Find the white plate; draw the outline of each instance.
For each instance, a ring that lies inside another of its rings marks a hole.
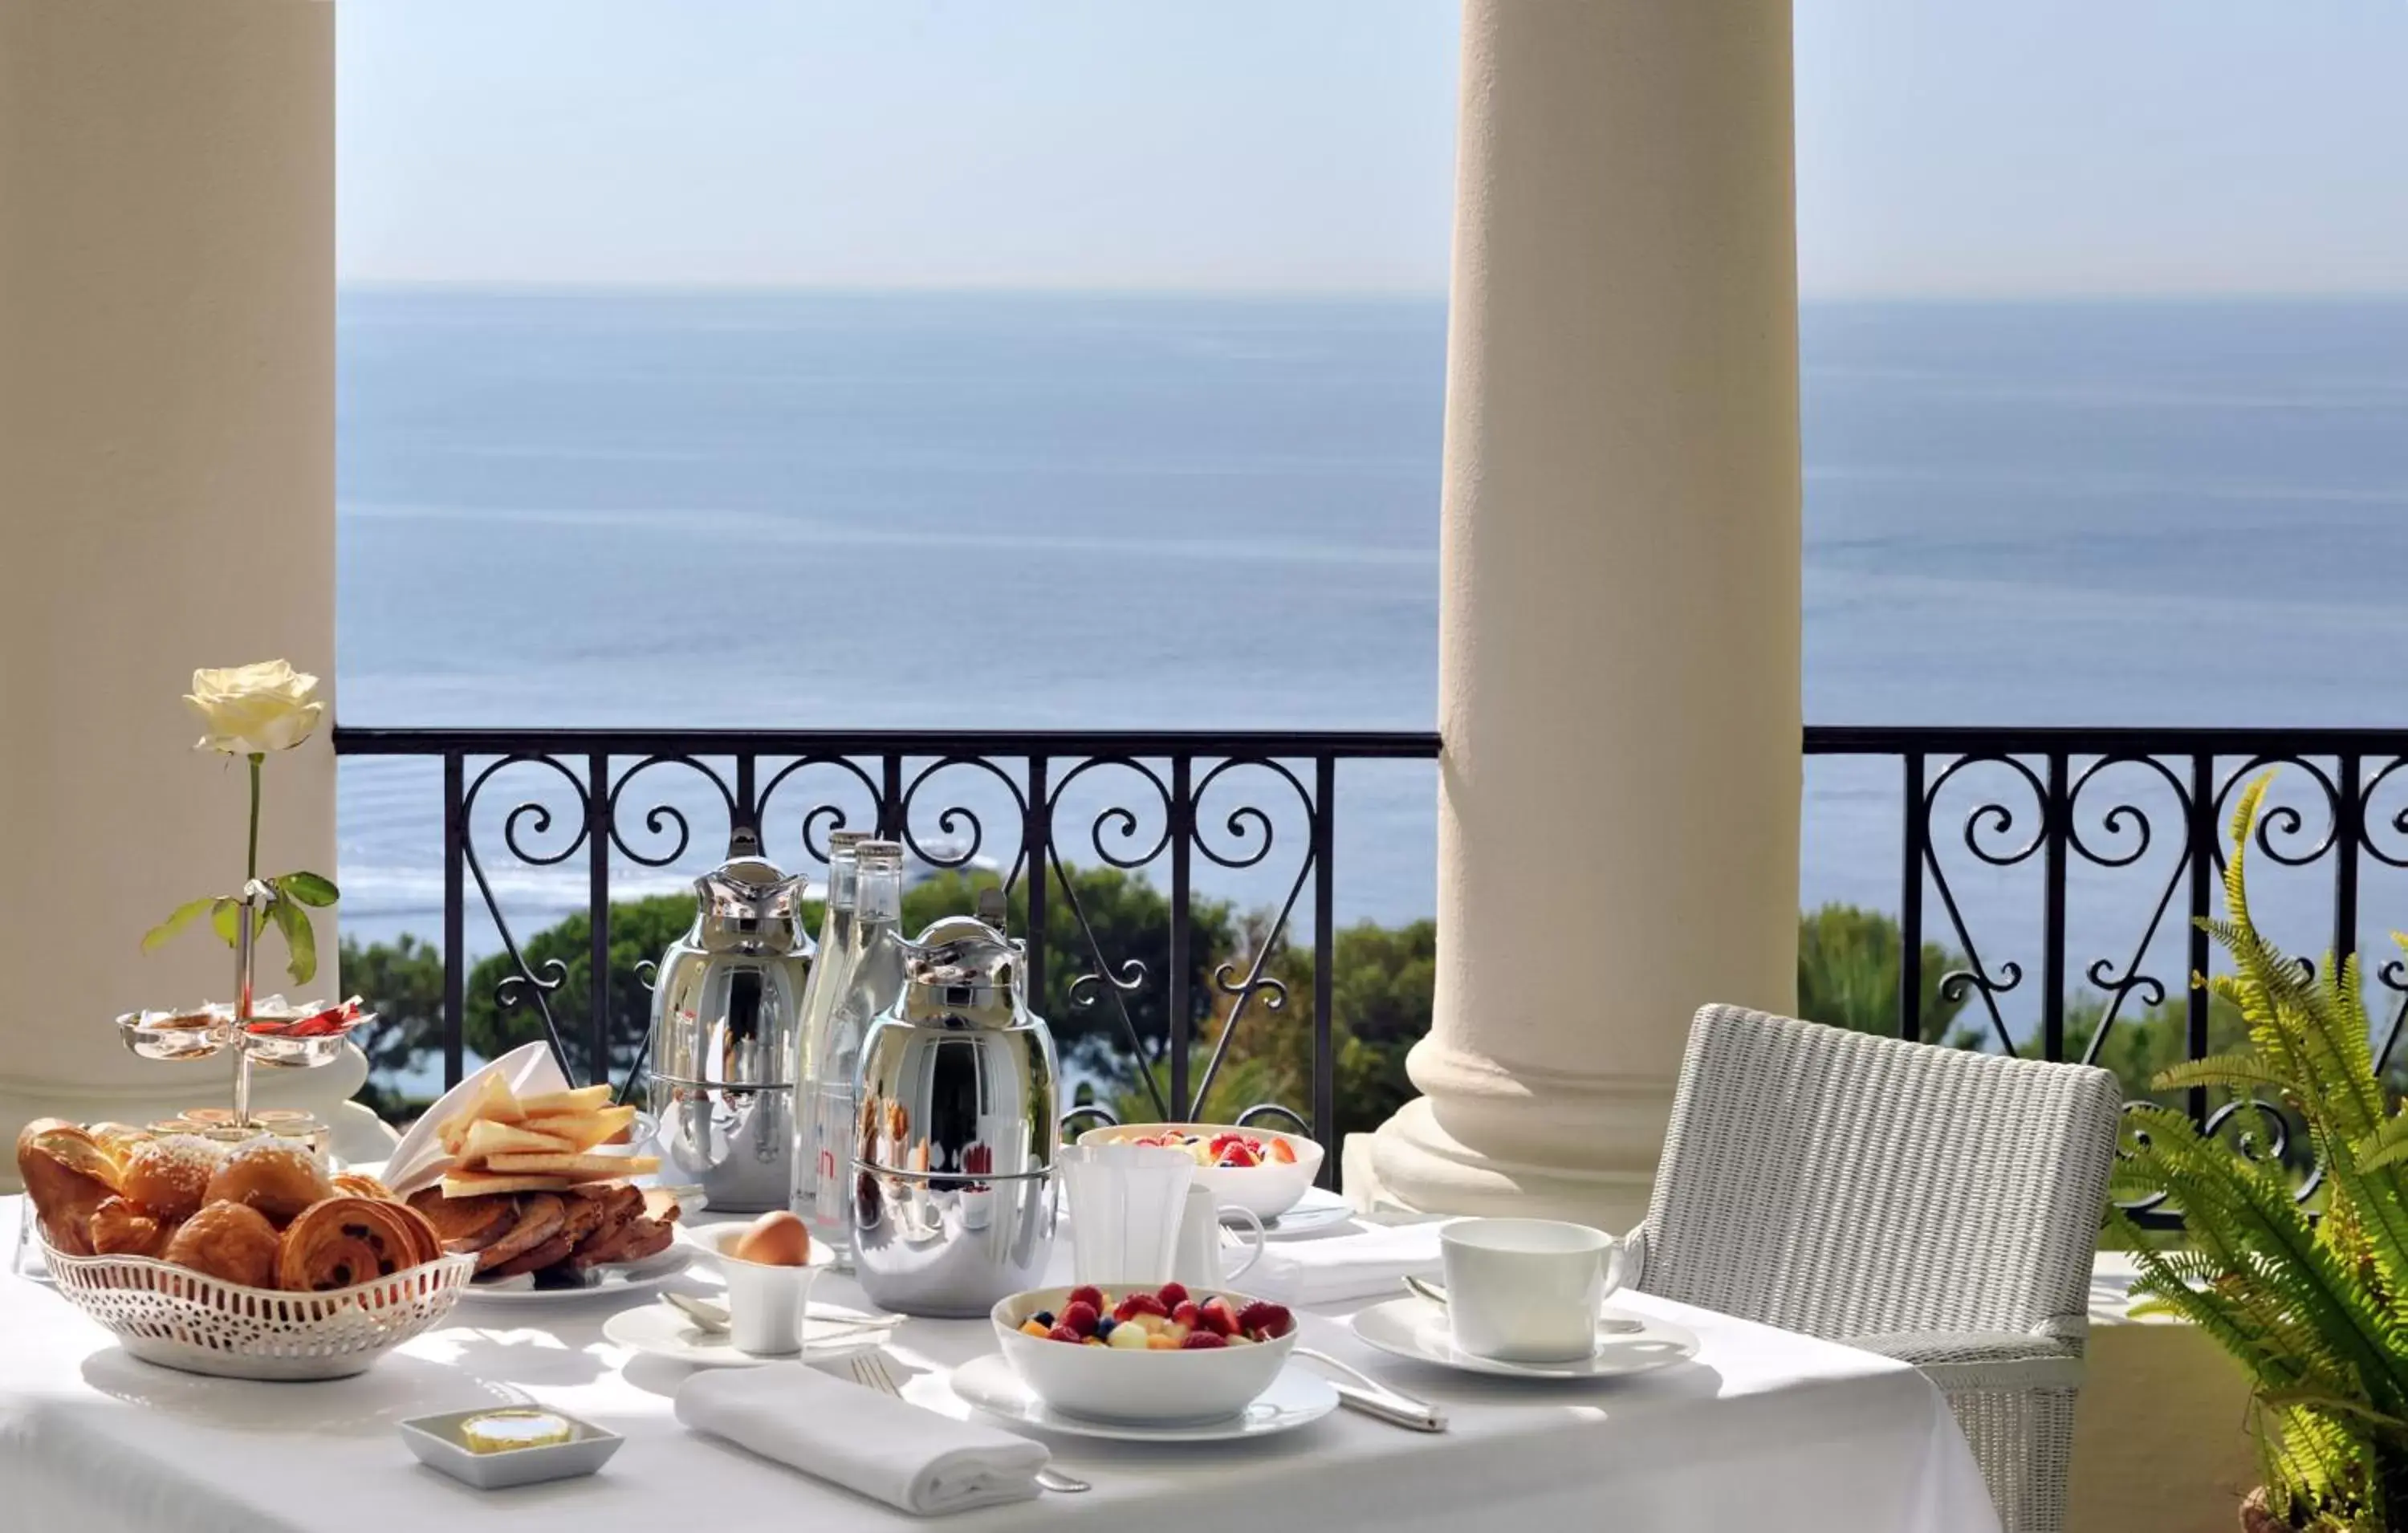
[[[1356,1336],[1369,1345],[1398,1356],[1465,1371],[1518,1378],[1571,1379],[1612,1377],[1649,1371],[1684,1363],[1695,1355],[1699,1345],[1694,1334],[1682,1326],[1637,1315],[1643,1328],[1637,1332],[1598,1330],[1598,1350],[1590,1358],[1558,1363],[1519,1363],[1500,1361],[1463,1352],[1453,1343],[1444,1309],[1420,1297],[1409,1297],[1375,1305],[1355,1313],[1350,1322]]]
[[[693,1259],[690,1248],[674,1243],[660,1254],[635,1263],[604,1267],[596,1270],[595,1281],[581,1287],[535,1288],[530,1276],[506,1281],[508,1286],[495,1286],[473,1282],[461,1291],[460,1302],[527,1306],[582,1302],[594,1298],[650,1291],[683,1271]]]
[[[1272,1435],[1298,1428],[1332,1412],[1340,1403],[1336,1391],[1326,1380],[1293,1367],[1283,1372],[1270,1387],[1240,1414],[1204,1422],[1170,1423],[1119,1422],[1082,1417],[1058,1411],[1033,1397],[999,1353],[977,1357],[953,1371],[949,1383],[957,1397],[971,1406],[1003,1419],[1063,1434],[1139,1442],[1182,1442],[1224,1440]]]
[[[1272,1239],[1290,1238],[1323,1232],[1346,1223],[1355,1214],[1352,1205],[1338,1192],[1313,1186],[1308,1189],[1293,1207],[1274,1218],[1264,1220],[1266,1237]]]
[[[707,1332],[661,1302],[621,1310],[607,1320],[602,1332],[608,1340],[635,1352],[696,1367],[716,1368],[753,1368],[780,1362],[810,1361],[879,1346],[891,1335],[891,1327],[858,1323],[875,1319],[863,1312],[814,1306],[805,1321],[805,1351],[778,1357],[738,1351],[726,1334]]]

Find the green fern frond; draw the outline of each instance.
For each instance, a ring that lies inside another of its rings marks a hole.
[[[2386,1119],[2375,1132],[2359,1140],[2354,1149],[2359,1169],[2371,1171],[2389,1167],[2408,1158],[2408,1113],[2400,1113]]]
[[[2248,782],[2234,807],[2225,880],[2227,919],[2200,923],[2230,956],[2234,971],[2201,982],[2238,1010],[2248,1030],[2250,1049],[2176,1066],[2157,1077],[2158,1089],[2226,1088],[2297,1117],[2322,1169],[2321,1217],[2312,1219],[2278,1158],[2252,1156],[2208,1138],[2184,1114],[2156,1106],[2134,1108],[2112,1181],[2115,1202],[2178,1209],[2189,1234],[2187,1250],[2153,1250],[2121,1209],[2110,1209],[2109,1225],[2132,1237],[2137,1309],[2186,1318],[2233,1355],[2254,1382],[2256,1425],[2273,1504],[2298,1527],[2356,1532],[2408,1524],[2408,1123],[2374,1073],[2360,969],[2354,957],[2309,970],[2259,933],[2249,913],[2245,874],[2271,773]]]
[[[2280,1090],[2289,1085],[2288,1079],[2271,1068],[2261,1057],[2253,1053],[2230,1053],[2175,1064],[2157,1073],[2150,1083],[2156,1090],[2176,1090],[2194,1086],[2266,1087]]]

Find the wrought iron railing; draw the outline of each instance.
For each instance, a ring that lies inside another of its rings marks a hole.
[[[462,1077],[472,890],[508,962],[494,998],[505,1008],[529,1008],[564,1058],[572,1037],[596,1074],[628,1040],[614,1038],[609,988],[614,868],[661,869],[721,849],[736,825],[751,825],[781,861],[824,861],[828,831],[853,826],[898,839],[932,869],[990,867],[1023,899],[1028,930],[1047,931],[1049,900],[1065,899],[1085,947],[1072,1004],[1109,1008],[1136,1068],[1132,1083],[1166,1119],[1196,1114],[1249,1014],[1285,1009],[1286,984],[1264,967],[1308,901],[1313,967],[1311,1102],[1256,1104],[1244,1117],[1280,1116],[1311,1132],[1338,1160],[1331,996],[1338,770],[1349,761],[1436,759],[1440,740],[1433,732],[559,730],[338,728],[333,736],[338,755],[421,757],[441,764],[443,1052],[446,1084]],[[565,966],[530,963],[493,874],[501,859],[530,869],[583,867],[590,942],[586,1016],[556,1015]],[[1194,884],[1199,863],[1221,877],[1258,870],[1278,894],[1268,928],[1249,933],[1250,948],[1210,973],[1219,1031],[1198,1062],[1190,950]],[[1168,905],[1168,956],[1158,975],[1134,956],[1104,951],[1068,872],[1073,863],[1156,875]],[[1163,1037],[1141,1035],[1130,1001],[1151,986],[1162,1000]],[[1045,943],[1031,942],[1031,993],[1045,994]]]
[[[2167,1023],[2179,995],[2180,1058],[2202,1057],[2212,1050],[2210,993],[2198,981],[2217,959],[2199,921],[2220,913],[2228,818],[2242,784],[2267,768],[2279,768],[2276,790],[2254,834],[2253,906],[2295,951],[2346,956],[2361,948],[2360,915],[2376,882],[2395,925],[2408,923],[2408,731],[2321,729],[1825,727],[1806,731],[1807,756],[1877,761],[1901,803],[1897,903],[1901,936],[1897,1032],[1928,1039],[1932,1000],[1965,1006],[1976,1022],[1977,1045],[2029,1057],[2114,1064],[2115,1032],[2153,1010]],[[2300,1196],[2312,1196],[2316,1178],[2280,1104],[2248,1097],[2217,1101],[2198,1088],[2184,1095],[2193,1119],[2258,1153],[2298,1162]],[[2377,1070],[2388,1068],[2408,1010],[2408,966],[2396,956],[2366,967]],[[1924,969],[1927,940],[1953,949],[1957,962],[1932,985]],[[2001,954],[2010,940],[2034,962]]]
[[[530,966],[491,874],[496,862],[583,871],[592,975],[609,971],[613,868],[663,869],[748,824],[788,858],[824,858],[826,832],[850,825],[897,838],[931,867],[991,867],[1020,895],[1029,928],[1045,931],[1049,900],[1068,899],[1083,946],[1074,1004],[1107,1008],[1156,1110],[1181,1117],[1198,1110],[1245,1018],[1283,1010],[1287,990],[1262,962],[1309,901],[1313,984],[1311,1103],[1260,1104],[1337,1148],[1331,994],[1338,767],[1348,761],[1435,759],[1440,741],[1433,732],[1118,732],[340,729],[334,736],[340,755],[416,757],[440,764],[443,841],[443,1048],[447,1082],[463,1069],[471,887],[508,961],[497,1001],[534,1010],[556,1041],[582,1027],[585,1057],[608,1062],[614,1043],[607,984],[591,982],[584,1018],[554,1015],[559,965]],[[1958,1009],[1976,1046],[2038,1058],[2112,1062],[2117,1031],[2179,1020],[2181,1058],[2211,1052],[2210,946],[2196,919],[2219,912],[2224,823],[2242,781],[2271,766],[2285,772],[2255,838],[2290,921],[2291,946],[2356,953],[2371,889],[2402,926],[2408,914],[2408,731],[2106,728],[1808,727],[1802,744],[1813,769],[1847,771],[1897,805],[1870,824],[1896,826],[1895,852],[1855,845],[1847,858],[1895,854],[1899,953],[1895,1030],[1909,1039],[1934,1035],[1929,1009]],[[1065,871],[1073,863],[1153,873],[1167,895],[1169,928],[1161,972],[1100,942]],[[1191,898],[1198,867],[1216,879],[1253,869],[1274,874],[1271,926],[1191,994]],[[2280,1104],[2192,1092],[2184,1099],[2201,1124],[2298,1159]],[[2377,1067],[2388,1067],[2408,1010],[2408,963],[2367,965],[2381,1029]],[[1196,1059],[1197,1001],[1222,1004],[1214,1045]],[[1158,1036],[1140,1036],[1130,1005],[1142,993],[1163,1001]],[[1927,942],[1951,954],[1944,973],[1926,973]],[[1036,943],[1029,981],[1041,994],[1047,955]]]

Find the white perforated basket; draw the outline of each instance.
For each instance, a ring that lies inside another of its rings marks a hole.
[[[448,1255],[373,1282],[326,1293],[292,1293],[233,1284],[160,1260],[121,1256],[68,1257],[44,1242],[45,1258],[57,1288],[85,1313],[117,1337],[126,1351],[143,1360],[195,1373],[261,1381],[307,1381],[340,1378],[365,1371],[383,1354],[428,1328],[450,1311],[476,1270],[475,1254]]]

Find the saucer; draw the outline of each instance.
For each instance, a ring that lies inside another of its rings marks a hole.
[[[630,1351],[699,1368],[755,1368],[783,1362],[814,1361],[879,1346],[890,1337],[893,1327],[868,1324],[875,1317],[815,1305],[804,1323],[804,1347],[801,1352],[776,1355],[740,1352],[725,1332],[709,1332],[661,1303],[629,1307],[611,1315],[602,1328],[605,1339]]]
[[[1002,1419],[1062,1434],[1137,1442],[1187,1442],[1226,1440],[1272,1435],[1298,1428],[1329,1414],[1340,1404],[1337,1391],[1324,1379],[1292,1367],[1283,1371],[1268,1390],[1238,1415],[1199,1422],[1162,1423],[1123,1422],[1078,1416],[1057,1411],[1034,1397],[1000,1354],[987,1354],[961,1366],[951,1374],[950,1385],[958,1397],[977,1409]]]
[[[1278,1215],[1262,1221],[1266,1237],[1273,1239],[1318,1233],[1347,1223],[1355,1213],[1352,1206],[1340,1193],[1313,1186],[1308,1189],[1294,1206]]]
[[[1689,1361],[1699,1348],[1695,1333],[1670,1323],[1641,1316],[1642,1329],[1634,1333],[1599,1328],[1596,1352],[1588,1358],[1545,1363],[1508,1362],[1467,1353],[1454,1345],[1445,1310],[1422,1298],[1409,1297],[1372,1306],[1355,1313],[1350,1322],[1356,1336],[1369,1345],[1396,1355],[1463,1371],[1518,1378],[1573,1379],[1613,1377],[1655,1370]]]

